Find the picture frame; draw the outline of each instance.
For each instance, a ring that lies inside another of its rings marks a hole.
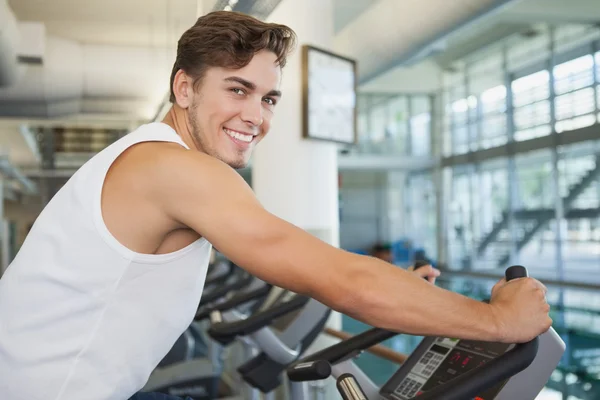
[[[357,61],[311,45],[302,45],[303,131],[303,139],[318,140],[347,145],[357,144]]]

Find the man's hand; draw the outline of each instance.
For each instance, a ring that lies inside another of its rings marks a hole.
[[[528,341],[545,332],[552,326],[552,320],[548,314],[550,309],[545,296],[547,289],[542,283],[532,278],[519,278],[507,282],[503,279],[496,283],[492,290],[490,305],[493,309],[498,327],[500,340],[507,343],[519,343]]]
[[[429,264],[417,268],[416,271],[412,265],[408,270],[423,278],[427,279],[430,283],[435,284],[436,278],[442,273],[438,269],[434,268]]]

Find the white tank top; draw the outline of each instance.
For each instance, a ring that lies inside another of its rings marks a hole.
[[[97,154],[77,171],[68,182],[52,199],[39,216],[16,257],[0,280],[0,400],[125,400],[144,386],[151,372],[193,320],[202,293],[212,245],[202,238],[183,249],[169,254],[151,255],[133,252],[118,242],[104,224],[101,211],[101,192],[106,173],[115,159],[130,146],[143,141],[163,141],[174,142],[188,148],[174,130],[164,123],[151,123],[140,127]]]

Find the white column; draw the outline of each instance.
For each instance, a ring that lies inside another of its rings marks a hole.
[[[204,15],[208,9],[210,5],[209,3],[213,3],[212,1],[204,0],[197,0],[196,9],[196,17],[200,17]]]
[[[329,143],[305,140],[302,136],[302,84],[301,45],[306,44],[330,50],[333,42],[333,9],[332,0],[283,0],[269,17],[267,21],[288,25],[296,32],[298,39],[298,48],[288,59],[283,71],[281,89],[283,96],[275,111],[270,132],[257,147],[252,162],[252,186],[259,200],[266,209],[283,219],[294,224],[333,246],[339,247],[339,239],[337,145]],[[308,352],[330,345],[338,341],[322,334]],[[341,330],[341,315],[334,311],[326,326]],[[329,381],[326,390],[326,398],[338,395],[333,384]]]
[[[330,143],[311,141],[302,138],[302,86],[301,45],[308,44],[331,50],[333,35],[333,9],[331,0],[283,0],[269,17],[269,22],[281,23],[290,26],[298,35],[298,47],[288,60],[283,72],[281,87],[283,96],[275,111],[270,132],[257,147],[252,162],[252,185],[259,200],[272,213],[302,228],[334,246],[339,246],[339,236],[337,158],[337,145]]]
[[[9,261],[10,242],[9,239],[9,227],[7,221],[5,221],[4,194],[5,183],[4,179],[0,178],[0,277],[8,267]]]

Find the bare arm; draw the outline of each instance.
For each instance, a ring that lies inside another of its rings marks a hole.
[[[269,213],[259,204],[252,191],[237,173],[224,164],[205,155],[187,152],[164,163],[156,177],[155,193],[166,213],[176,221],[198,232],[235,263],[261,279],[283,288],[312,297],[334,309],[371,325],[397,331],[421,335],[433,335],[482,340],[500,340],[499,327],[491,306],[429,284],[417,275],[371,257],[357,255],[333,247],[289,223]]]

